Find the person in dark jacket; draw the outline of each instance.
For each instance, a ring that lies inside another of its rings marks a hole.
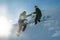
[[[38,21],[39,23],[42,16],[41,10],[37,7],[39,6],[35,6],[35,10],[34,14],[36,14],[35,20],[35,24],[37,24]]]

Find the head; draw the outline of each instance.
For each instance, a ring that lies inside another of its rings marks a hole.
[[[35,8],[38,8],[37,4],[36,6],[35,4]]]
[[[27,14],[26,13],[26,11],[24,11],[20,14],[23,15]]]
[[[23,11],[23,14],[26,14],[26,11]]]

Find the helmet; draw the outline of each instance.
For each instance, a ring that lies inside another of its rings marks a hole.
[[[26,14],[26,11],[23,11],[23,14]]]
[[[35,4],[35,8],[38,8],[37,4],[36,6]]]

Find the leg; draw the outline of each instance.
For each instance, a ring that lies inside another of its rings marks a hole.
[[[35,18],[35,24],[37,24],[37,20]]]
[[[24,24],[24,27],[22,31],[26,31],[25,30],[27,26],[27,24]]]
[[[35,19],[35,24],[37,24],[37,15]]]
[[[39,23],[41,18],[39,14],[38,16],[38,21]]]
[[[18,37],[22,29],[22,25],[20,24],[19,23],[19,28],[17,32],[16,33],[16,34]]]
[[[40,19],[37,21],[40,22]]]
[[[40,22],[40,18],[38,18],[38,22]]]
[[[22,29],[22,25],[20,23],[19,26],[18,32],[20,33]]]

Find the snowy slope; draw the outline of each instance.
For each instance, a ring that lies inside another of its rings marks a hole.
[[[60,13],[60,9],[56,8],[51,10],[44,10],[46,11],[42,12],[44,17],[45,16],[47,15],[51,16],[51,18],[46,20],[44,20],[36,25],[31,25],[33,26],[28,25],[25,32],[24,32],[18,37],[16,36],[16,32],[18,28],[16,25],[13,25],[12,31],[10,37],[6,40],[60,40],[60,17],[59,19],[60,15],[59,17]]]

